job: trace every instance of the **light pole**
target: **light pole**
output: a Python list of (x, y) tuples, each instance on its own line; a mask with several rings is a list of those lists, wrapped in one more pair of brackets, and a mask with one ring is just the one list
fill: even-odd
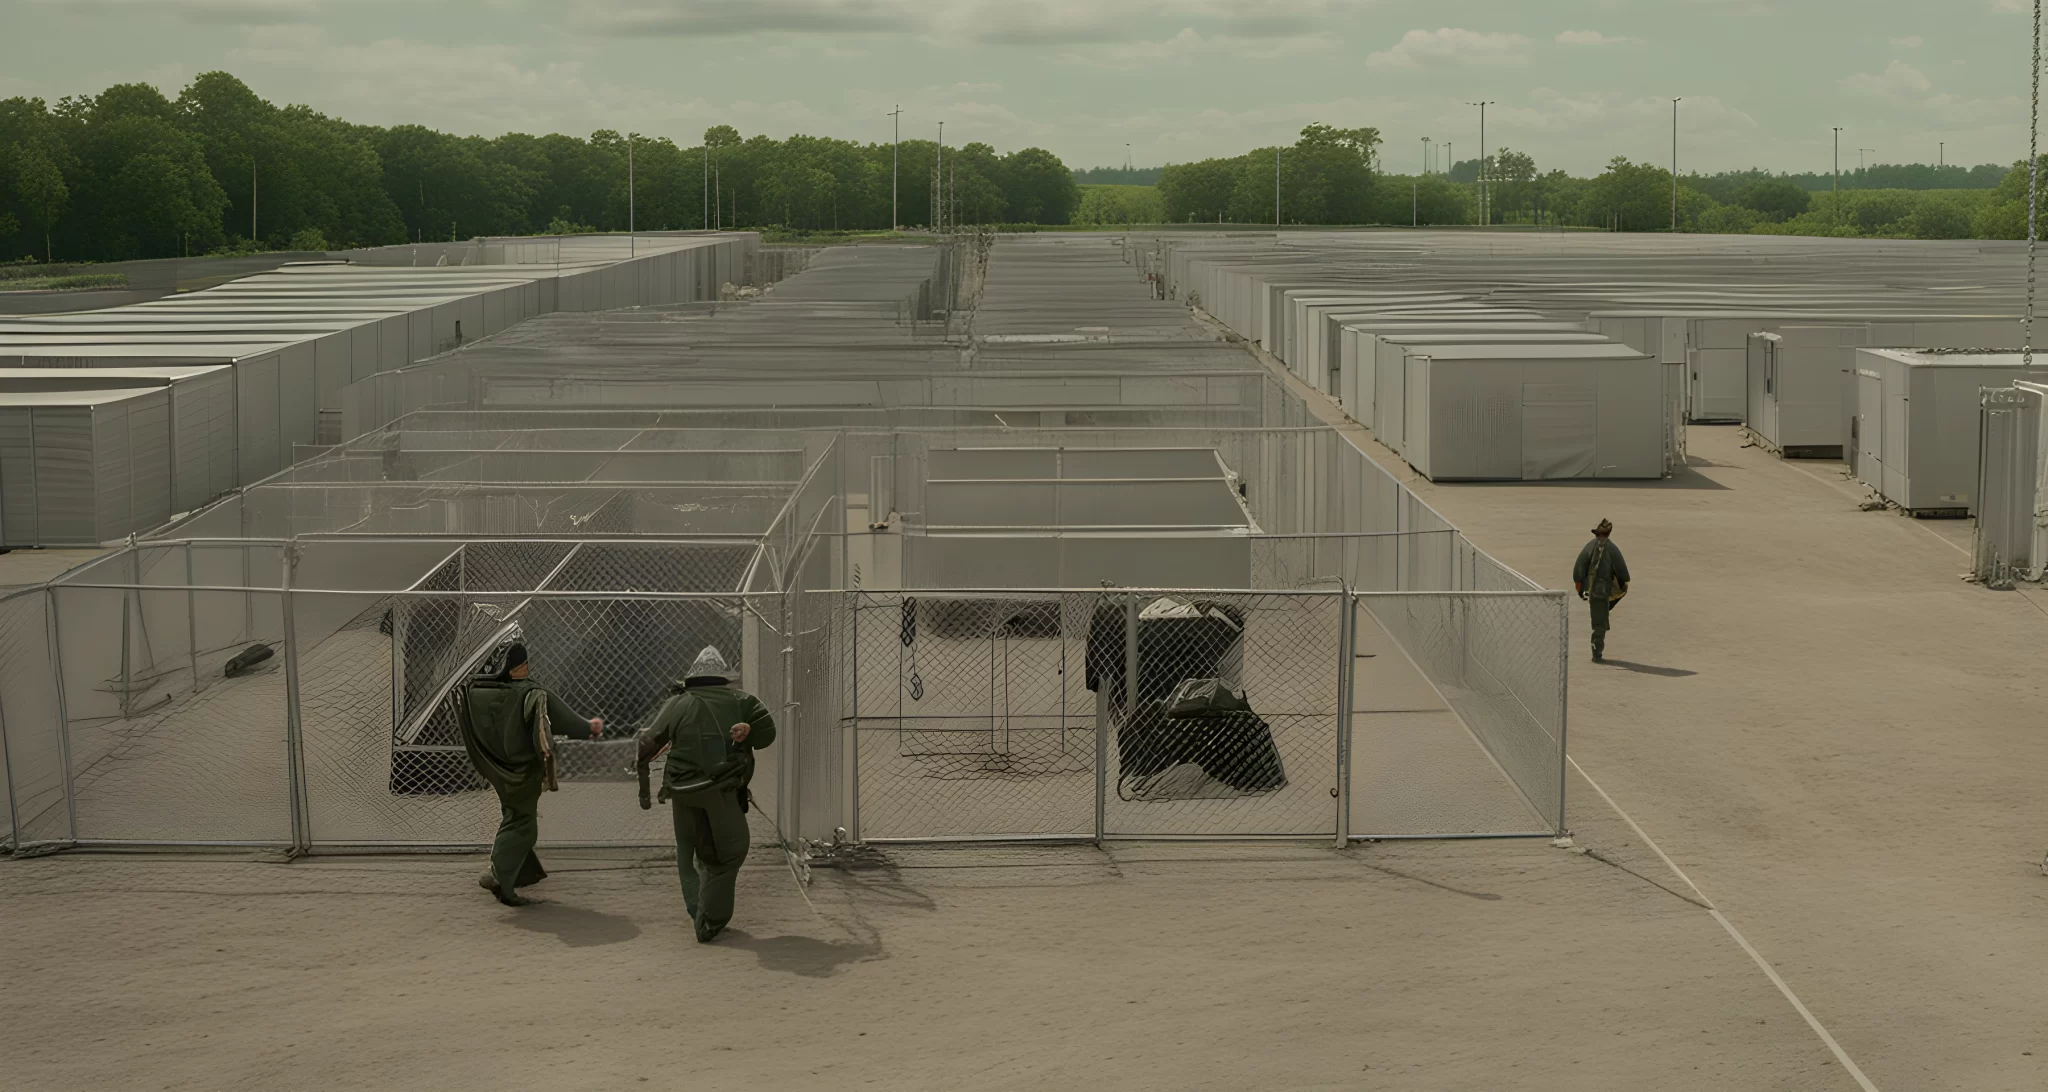
[(1275, 154), (1275, 221), (1276, 231), (1281, 227), (1281, 149), (1276, 145)]
[(1945, 167), (1945, 142), (1938, 143), (1938, 169)]
[(1431, 173), (1430, 146), (1432, 139), (1424, 135), (1421, 139), (1423, 154), (1423, 169), (1421, 173), (1424, 175)]
[(636, 134), (628, 133), (627, 138), (628, 143), (629, 191), (629, 238), (636, 238), (635, 193), (634, 160), (634, 141)]
[(1126, 165), (1125, 169), (1128, 175), (1134, 168), (1134, 162), (1132, 154), (1132, 143), (1126, 142)]
[(1868, 181), (1864, 156), (1864, 152), (1874, 153), (1877, 149), (1859, 148), (1858, 188), (1868, 188)]
[(1682, 101), (1682, 97), (1673, 97), (1672, 151), (1672, 167), (1671, 232), (1676, 233), (1678, 224), (1678, 157), (1677, 153), (1678, 133), (1678, 104)]
[(933, 219), (933, 228), (935, 232), (943, 232), (945, 210), (943, 204), (944, 169), (943, 158), (943, 129), (944, 121), (938, 123), (938, 140), (936, 154), (933, 199), (934, 214)]
[(1485, 111), (1487, 106), (1497, 104), (1492, 99), (1466, 105), (1479, 107), (1480, 113), (1480, 134), (1481, 154), (1479, 158), (1479, 174), (1480, 196), (1481, 226), (1490, 226), (1490, 218), (1487, 163), (1487, 147), (1485, 137)]
[(894, 126), (892, 141), (892, 214), (891, 219), (892, 233), (900, 230), (900, 216), (898, 210), (899, 175), (900, 165), (900, 104), (896, 104), (896, 108), (890, 113)]
[(1833, 127), (1834, 139), (1833, 166), (1833, 175), (1831, 197), (1831, 215), (1834, 222), (1839, 222), (1839, 137), (1842, 127)]
[(703, 150), (703, 184), (702, 188), (703, 208), (701, 226), (703, 230), (709, 230), (710, 226), (709, 214), (711, 195), (710, 172), (710, 149), (709, 140), (705, 139)]

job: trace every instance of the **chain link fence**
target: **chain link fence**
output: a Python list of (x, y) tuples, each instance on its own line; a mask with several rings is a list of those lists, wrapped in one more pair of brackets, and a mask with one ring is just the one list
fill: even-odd
[[(0, 601), (0, 728), (4, 728), (7, 820), (16, 843), (464, 847), (488, 842), (497, 806), (463, 755), (449, 703), (474, 659), (511, 623), (521, 626), (537, 677), (583, 715), (606, 719), (604, 738), (563, 746), (563, 789), (543, 802), (549, 844), (660, 846), (671, 840), (665, 816), (631, 806), (632, 734), (648, 723), (697, 649), (716, 644), (778, 717), (782, 732), (756, 783), (767, 836), (792, 847), (848, 841), (1169, 838), (1344, 838), (1547, 833), (1562, 829), (1564, 597), (1559, 593), (1280, 591), (845, 592), (833, 589), (835, 540), (819, 535), (780, 592), (497, 588), (589, 570), (592, 585), (647, 580), (675, 563), (560, 542), (465, 544), (403, 591), (121, 585), (109, 575), (151, 570), (143, 551), (108, 564), (100, 582), (62, 584)], [(254, 644), (274, 654), (243, 671), (225, 662)], [(1189, 680), (1212, 680), (1225, 695), (1188, 696)]]

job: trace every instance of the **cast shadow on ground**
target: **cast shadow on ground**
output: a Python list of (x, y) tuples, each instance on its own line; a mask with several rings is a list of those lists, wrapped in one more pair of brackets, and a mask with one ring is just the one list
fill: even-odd
[(1603, 666), (1616, 667), (1633, 672), (1663, 677), (1678, 678), (1696, 676), (1697, 672), (1685, 669), (1647, 665), (1611, 658), (1601, 661)]
[(754, 953), (762, 970), (792, 973), (804, 977), (824, 978), (833, 976), (852, 964), (885, 958), (880, 942), (830, 941), (799, 935), (756, 937), (737, 929), (727, 929), (716, 943)]
[(630, 918), (552, 901), (539, 901), (520, 910), (513, 918), (513, 924), (528, 931), (554, 935), (569, 947), (601, 946), (631, 941), (642, 931)]
[(1367, 861), (1360, 861), (1363, 866), (1390, 876), (1422, 884), (1456, 894), (1483, 901), (1501, 901), (1503, 896), (1493, 893), (1469, 890)]

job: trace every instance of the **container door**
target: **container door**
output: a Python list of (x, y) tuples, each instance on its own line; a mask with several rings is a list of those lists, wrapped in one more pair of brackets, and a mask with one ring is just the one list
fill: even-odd
[(1875, 373), (1860, 370), (1855, 373), (1857, 383), (1858, 409), (1854, 422), (1858, 455), (1856, 471), (1859, 480), (1868, 486), (1883, 492), (1882, 446), (1883, 424), (1882, 382)]

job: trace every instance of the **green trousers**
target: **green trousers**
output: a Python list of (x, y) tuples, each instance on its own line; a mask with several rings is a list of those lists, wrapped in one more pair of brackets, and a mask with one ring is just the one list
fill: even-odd
[(737, 875), (749, 849), (750, 832), (735, 789), (681, 794), (671, 801), (677, 854), (677, 867), (683, 895), (699, 940), (708, 941), (725, 928), (733, 915)]
[(542, 788), (536, 781), (531, 789), (512, 794), (500, 791), (501, 822), (494, 840), (491, 858), (492, 871), (501, 889), (509, 893), (518, 887), (536, 883), (547, 875), (533, 851), (538, 839), (538, 805)]
[(1609, 616), (1612, 603), (1605, 595), (1595, 594), (1589, 597), (1591, 620), (1591, 640), (1592, 652), (1595, 657), (1603, 657), (1606, 634), (1609, 628)]

